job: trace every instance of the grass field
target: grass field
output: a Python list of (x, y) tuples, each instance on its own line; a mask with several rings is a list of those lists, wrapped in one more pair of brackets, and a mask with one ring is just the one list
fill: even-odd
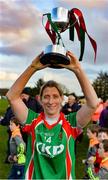
[[(9, 164), (5, 164), (4, 161), (6, 156), (7, 140), (7, 127), (0, 126), (0, 179), (7, 179), (10, 169), (11, 165)], [(88, 140), (85, 134), (84, 135), (82, 142), (77, 144), (76, 162), (76, 175), (77, 179), (81, 179), (83, 177), (84, 173), (83, 174), (84, 170), (84, 165), (82, 163), (82, 159), (85, 159), (88, 146)], [(8, 104), (7, 100), (3, 100), (5, 99), (1, 100), (0, 101), (0, 116), (3, 115), (8, 105)]]
[(8, 106), (8, 101), (5, 99), (1, 99), (0, 102), (0, 116), (4, 115), (4, 113)]
[(4, 163), (6, 157), (7, 143), (7, 128), (2, 126), (0, 126), (0, 179), (7, 179), (10, 169), (10, 164), (8, 164)]
[[(9, 173), (10, 169), (10, 165), (5, 163), (4, 162), (6, 157), (7, 143), (7, 137), (8, 139), (7, 132), (7, 127), (1, 126), (0, 127), (0, 179), (7, 179), (7, 177)], [(8, 101), (6, 99), (2, 99), (1, 101), (0, 99), (0, 116), (3, 116), (5, 111), (6, 111), (6, 110), (8, 106)]]

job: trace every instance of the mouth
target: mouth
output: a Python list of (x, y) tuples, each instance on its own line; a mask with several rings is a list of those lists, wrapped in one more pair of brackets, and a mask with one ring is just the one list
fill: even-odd
[(57, 106), (53, 105), (48, 105), (46, 108), (49, 110), (53, 110), (59, 108)]
[(47, 106), (47, 108), (52, 110), (56, 108), (56, 106)]

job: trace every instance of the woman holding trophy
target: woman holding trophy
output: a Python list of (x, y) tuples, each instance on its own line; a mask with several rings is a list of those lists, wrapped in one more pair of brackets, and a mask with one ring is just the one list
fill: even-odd
[(27, 179), (75, 179), (75, 155), (74, 148), (75, 140), (82, 130), (82, 128), (86, 126), (90, 120), (92, 115), (95, 111), (98, 105), (98, 100), (97, 96), (84, 71), (81, 66), (79, 60), (75, 57), (73, 53), (67, 50), (66, 55), (66, 59), (69, 59), (69, 63), (59, 63), (59, 61), (56, 61), (58, 56), (54, 56), (56, 64), (56, 68), (64, 68), (74, 73), (76, 76), (79, 82), (83, 92), (86, 100), (86, 104), (85, 104), (76, 112), (71, 114), (71, 113), (66, 116), (61, 112), (61, 107), (63, 100), (63, 93), (61, 89), (58, 84), (54, 81), (49, 81), (44, 84), (41, 89), (40, 94), (40, 100), (43, 107), (44, 112), (38, 114), (27, 108), (20, 97), (20, 95), (25, 86), (33, 74), (36, 73), (42, 69), (52, 66), (50, 60), (45, 64), (41, 62), (41, 58), (45, 55), (42, 53), (35, 58), (29, 66), (21, 75), (16, 81), (7, 93), (7, 97), (10, 103), (16, 117), (23, 126), (24, 124), (23, 131), (28, 133), (28, 140), (26, 157), (25, 172), (24, 178)]
[(76, 57), (71, 52), (67, 52), (67, 55), (70, 59), (70, 64), (68, 65), (58, 64), (62, 67), (74, 72), (81, 86), (83, 92), (86, 99), (86, 104), (81, 107), (77, 113), (69, 114), (68, 117), (65, 117), (64, 114), (60, 113), (62, 101), (63, 101), (63, 95), (58, 85), (54, 81), (48, 82), (42, 88), (40, 94), (40, 98), (44, 111), (44, 112), (39, 115), (27, 108), (20, 97), (21, 93), (31, 76), (38, 71), (47, 67), (51, 65), (43, 65), (40, 61), (41, 54), (34, 59), (32, 63), (22, 74), (16, 81), (7, 93), (7, 97), (16, 116), (20, 123), (24, 124), (24, 131), (29, 133), (27, 150), (26, 159), (25, 179), (66, 179), (75, 178), (75, 164), (74, 143), (76, 138), (79, 134), (81, 128), (85, 127), (90, 120), (91, 116), (95, 111), (97, 107), (98, 103), (98, 99), (96, 94), (80, 64)]

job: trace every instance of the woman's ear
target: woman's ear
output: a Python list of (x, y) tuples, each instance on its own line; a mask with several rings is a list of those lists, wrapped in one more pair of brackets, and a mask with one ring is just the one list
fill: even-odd
[(42, 97), (39, 96), (39, 100), (38, 100), (41, 105), (42, 105)]

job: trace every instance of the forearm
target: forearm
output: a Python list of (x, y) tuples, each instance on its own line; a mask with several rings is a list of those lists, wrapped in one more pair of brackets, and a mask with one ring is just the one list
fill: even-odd
[(75, 72), (74, 72), (79, 82), (85, 97), (87, 105), (91, 108), (96, 109), (96, 108), (98, 104), (98, 98), (96, 94), (94, 89), (91, 84), (84, 71), (83, 71), (81, 67), (77, 69), (76, 68)]
[(68, 55), (70, 59), (70, 64), (66, 66), (65, 67), (75, 73), (76, 76), (79, 82), (85, 97), (87, 102), (87, 105), (92, 108), (96, 108), (98, 103), (98, 99), (96, 94), (90, 82), (85, 73), (81, 67), (81, 65), (77, 58), (76, 58), (72, 52), (68, 51), (67, 53), (67, 57)]
[(16, 99), (19, 98), (22, 91), (30, 78), (36, 71), (36, 70), (31, 64), (21, 75), (15, 82), (13, 85), (7, 93), (6, 95), (9, 100), (11, 101)]
[(79, 68), (77, 68), (74, 72), (79, 82), (85, 97), (86, 101), (86, 103), (78, 110), (76, 118), (77, 118), (77, 125), (83, 127), (84, 127), (88, 124), (91, 119), (92, 114), (94, 113), (98, 105), (98, 98), (90, 82), (85, 73), (81, 68), (80, 66)]

